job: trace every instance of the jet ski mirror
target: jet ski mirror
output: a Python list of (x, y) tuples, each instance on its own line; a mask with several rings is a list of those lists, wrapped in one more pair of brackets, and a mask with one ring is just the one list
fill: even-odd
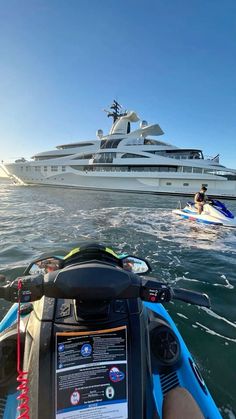
[(31, 263), (28, 267), (24, 273), (26, 275), (43, 274), (44, 275), (50, 272), (52, 272), (62, 268), (64, 264), (62, 259), (58, 257), (53, 256), (51, 257), (46, 258), (42, 259), (39, 259)]
[(151, 268), (147, 261), (143, 260), (144, 259), (137, 258), (133, 256), (127, 256), (121, 260), (123, 269), (130, 271), (136, 274), (141, 274), (146, 273), (151, 271)]

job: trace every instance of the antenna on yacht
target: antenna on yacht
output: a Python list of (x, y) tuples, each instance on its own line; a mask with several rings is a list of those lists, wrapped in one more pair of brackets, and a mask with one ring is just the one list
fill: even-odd
[(110, 107), (110, 108), (112, 111), (113, 112), (106, 110), (104, 111), (106, 112), (108, 117), (113, 117), (113, 123), (117, 122), (116, 121), (119, 117), (127, 115), (127, 111), (125, 109), (123, 113), (121, 111), (123, 108), (115, 99)]

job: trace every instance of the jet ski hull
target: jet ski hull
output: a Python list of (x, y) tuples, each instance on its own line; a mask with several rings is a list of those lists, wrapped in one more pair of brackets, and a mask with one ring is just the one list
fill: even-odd
[[(149, 303), (144, 302), (144, 310), (151, 319), (150, 323), (156, 323), (154, 328), (163, 327), (172, 332), (176, 338), (179, 346), (179, 354), (178, 359), (171, 365), (165, 365), (165, 360), (160, 359), (157, 363), (152, 357), (151, 363), (153, 387), (150, 391), (150, 397), (152, 392), (160, 419), (163, 417), (161, 413), (163, 401), (165, 394), (170, 390), (178, 386), (186, 388), (193, 396), (200, 407), (204, 417), (218, 419), (222, 418), (220, 413), (216, 406), (190, 353), (175, 324), (164, 307), (160, 304)], [(17, 408), (17, 392), (11, 390), (8, 394), (0, 395), (0, 404), (5, 407), (2, 419), (15, 419), (18, 417)], [(15, 324), (17, 317), (17, 306), (15, 303), (10, 310), (11, 317), (7, 315), (0, 324), (2, 331)]]
[(207, 216), (195, 213), (195, 212), (188, 211), (183, 209), (184, 210), (180, 210), (176, 209), (177, 210), (173, 210), (172, 213), (177, 215), (184, 219), (192, 221), (195, 221), (200, 223), (216, 225), (221, 225), (222, 227), (223, 223), (219, 220), (213, 220), (212, 217)]

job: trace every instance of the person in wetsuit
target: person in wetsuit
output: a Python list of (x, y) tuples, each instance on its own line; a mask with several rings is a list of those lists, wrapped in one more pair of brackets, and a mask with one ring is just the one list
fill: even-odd
[(206, 195), (207, 188), (204, 186), (202, 186), (201, 190), (197, 193), (195, 195), (194, 200), (195, 206), (198, 211), (198, 214), (201, 214), (203, 210), (204, 205), (208, 199)]

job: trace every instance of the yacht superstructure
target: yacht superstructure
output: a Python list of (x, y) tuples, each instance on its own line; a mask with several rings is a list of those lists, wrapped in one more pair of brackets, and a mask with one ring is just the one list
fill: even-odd
[(3, 170), (18, 183), (39, 185), (72, 187), (84, 189), (122, 191), (165, 194), (182, 195), (192, 195), (203, 185), (207, 186), (209, 195), (236, 199), (236, 170), (227, 168), (219, 163), (219, 156), (210, 159), (204, 157), (202, 151), (198, 149), (183, 149), (170, 144), (159, 139), (164, 133), (158, 124), (149, 125), (146, 121), (141, 121), (137, 129), (131, 131), (131, 125), (138, 122), (139, 118), (134, 111), (124, 111), (115, 100), (108, 112), (108, 116), (113, 118), (112, 127), (108, 135), (103, 135), (102, 129), (97, 131), (97, 139), (57, 146), (55, 150), (36, 154), (28, 161), (22, 158), (12, 163), (3, 163)]

